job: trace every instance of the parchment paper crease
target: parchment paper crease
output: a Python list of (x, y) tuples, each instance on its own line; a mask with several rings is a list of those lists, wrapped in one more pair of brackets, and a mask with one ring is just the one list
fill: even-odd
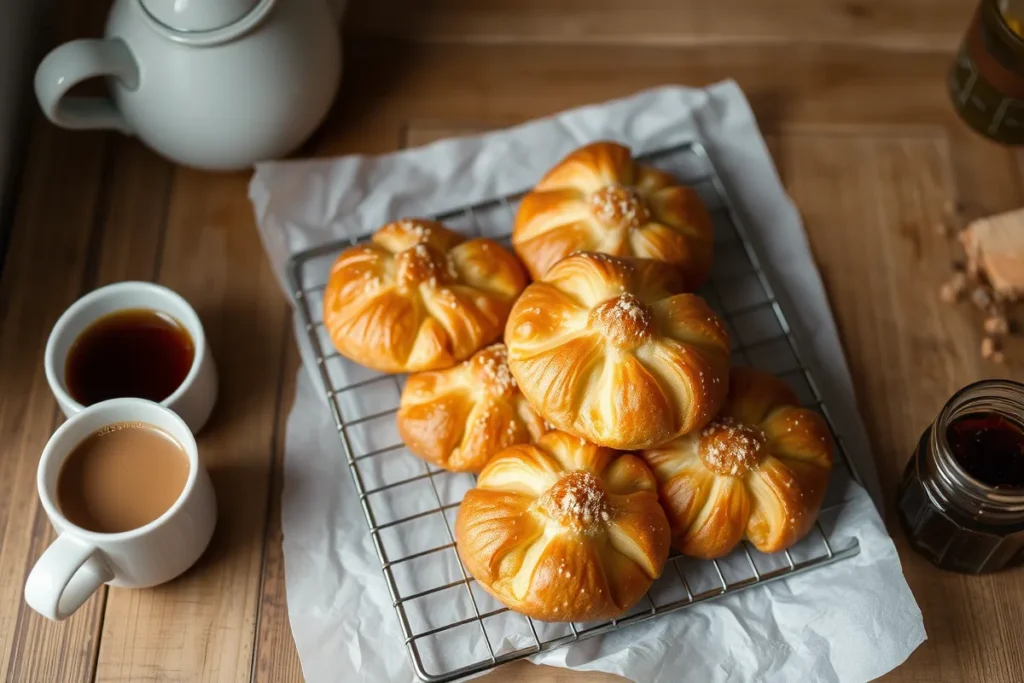
[[(597, 139), (621, 140), (640, 154), (694, 138), (704, 143), (771, 275), (841, 436), (876, 502), (880, 490), (833, 319), (797, 212), (785, 194), (743, 94), (733, 82), (726, 82), (704, 89), (662, 88), (604, 104), (580, 108), (510, 129), (381, 156), (259, 164), (249, 189), (266, 252), (286, 292), (285, 265), (291, 253), (340, 237), (358, 235), (400, 216), (430, 214), (524, 189), (573, 147)], [(637, 681), (776, 681), (853, 682), (874, 679), (901, 663), (926, 638), (920, 613), (906, 583), (895, 550), (869, 495), (849, 478), (833, 478), (828, 501), (843, 503), (826, 525), (837, 549), (856, 537), (861, 554), (824, 568), (706, 603), (610, 634), (532, 657), (535, 663), (615, 673)], [(310, 682), (416, 680), (329, 412), (309, 374), (300, 372), (296, 398), (287, 425), (282, 513), (289, 617), (305, 675)], [(460, 648), (479, 648), (482, 637), (478, 627), (467, 629), (444, 655), (458, 658)], [(533, 640), (512, 636), (495, 647), (521, 646)], [(306, 368), (313, 372), (308, 345), (298, 333)]]

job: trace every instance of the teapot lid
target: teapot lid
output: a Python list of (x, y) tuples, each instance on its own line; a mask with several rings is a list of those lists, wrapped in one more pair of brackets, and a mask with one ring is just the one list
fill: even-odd
[(142, 7), (151, 17), (168, 28), (188, 32), (211, 31), (228, 26), (238, 21), (250, 13), (257, 4), (259, 0), (141, 0)]

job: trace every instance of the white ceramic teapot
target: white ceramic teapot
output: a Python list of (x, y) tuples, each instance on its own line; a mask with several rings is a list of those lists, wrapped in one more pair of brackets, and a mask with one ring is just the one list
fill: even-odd
[[(283, 156), (301, 144), (323, 120), (337, 91), (342, 61), (337, 23), (325, 0), (115, 0), (108, 19), (105, 40), (80, 39), (57, 47), (41, 62), (35, 77), (35, 92), (46, 117), (61, 127), (79, 129), (107, 128), (138, 136), (159, 153), (182, 164), (211, 169), (232, 169)], [(76, 83), (97, 76), (106, 76), (114, 99), (65, 96)]]

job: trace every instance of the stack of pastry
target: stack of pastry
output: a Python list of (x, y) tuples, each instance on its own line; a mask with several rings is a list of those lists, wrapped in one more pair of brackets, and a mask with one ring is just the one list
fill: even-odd
[(709, 215), (696, 193), (665, 173), (636, 162), (626, 146), (601, 141), (576, 150), (551, 170), (520, 203), (512, 237), (515, 256), (492, 240), (464, 238), (434, 222), (409, 218), (382, 227), (369, 243), (342, 252), (331, 273), (324, 299), (324, 323), (341, 355), (384, 372), (410, 372), (397, 415), (398, 429), (410, 452), (446, 470), (477, 473), (476, 485), (462, 500), (454, 532), (464, 566), (487, 591), (515, 611), (543, 620), (586, 621), (617, 617), (638, 601), (662, 572), (672, 545), (683, 554), (710, 559), (730, 553), (744, 538), (765, 553), (787, 548), (807, 533), (818, 515), (834, 451), (824, 419), (803, 407), (784, 381), (750, 368), (729, 368), (730, 340), (722, 321), (695, 292), (711, 270), (713, 236)]

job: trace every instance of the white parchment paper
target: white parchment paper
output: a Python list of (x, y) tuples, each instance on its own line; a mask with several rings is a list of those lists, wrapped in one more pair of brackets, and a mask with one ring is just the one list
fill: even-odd
[[(842, 439), (876, 502), (880, 490), (833, 319), (797, 213), (785, 194), (743, 93), (730, 81), (705, 89), (663, 88), (605, 104), (581, 108), (499, 132), (448, 141), (383, 156), (259, 164), (249, 189), (265, 249), (286, 292), (285, 266), (290, 254), (339, 237), (358, 235), (400, 216), (431, 214), (524, 189), (572, 148), (596, 139), (615, 139), (642, 153), (696, 138), (707, 148), (773, 280)], [(921, 614), (905, 581), (895, 549), (868, 493), (847, 477), (834, 476), (826, 503), (832, 512), (823, 522), (836, 549), (858, 540), (860, 555), (827, 567), (688, 608), (621, 631), (534, 656), (535, 663), (615, 673), (637, 681), (781, 681), (850, 682), (871, 680), (900, 664), (925, 638)], [(327, 406), (310, 378), (314, 370), (307, 342), (298, 334), (308, 374), (300, 372), (296, 398), (287, 426), (282, 508), (288, 611), (304, 674), (313, 683), (340, 681), (411, 681), (415, 676)], [(477, 655), (483, 637), (475, 624), (448, 640), (441, 655), (449, 662)], [(533, 642), (529, 634), (510, 634), (493, 644), (498, 653)], [(451, 573), (451, 567), (419, 565), (417, 572)], [(369, 386), (356, 402), (381, 400)], [(487, 633), (501, 631), (496, 622)]]

